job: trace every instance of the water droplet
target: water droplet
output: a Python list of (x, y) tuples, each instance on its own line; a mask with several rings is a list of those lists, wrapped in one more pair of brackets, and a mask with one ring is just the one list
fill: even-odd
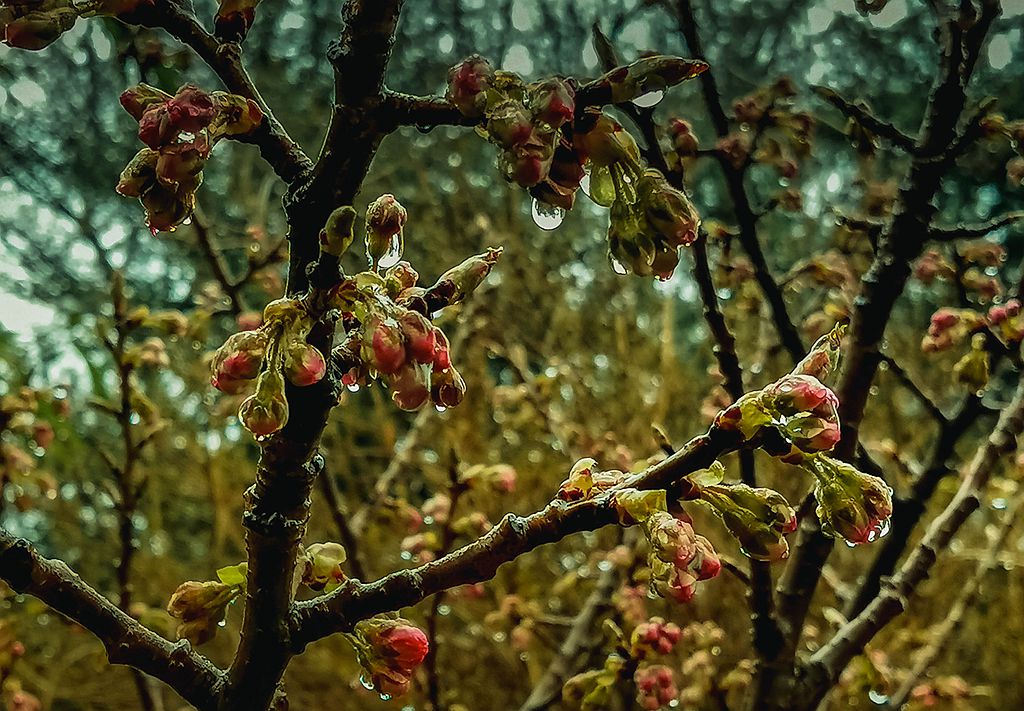
[(451, 612), (451, 607), (448, 605), (440, 605), (438, 608), (438, 614), (442, 616), (448, 616)]
[(224, 628), (225, 626), (226, 628), (226, 619), (222, 619), (222, 620), (218, 622), (218, 627)]
[(392, 239), (388, 250), (381, 258), (378, 262), (379, 268), (384, 269), (390, 268), (399, 262), (402, 257), (402, 239), (399, 235), (395, 235)]
[(440, 405), (436, 405), (435, 408), (438, 413), (442, 413), (446, 411), (448, 409), (444, 406)]
[(588, 198), (591, 196), (591, 177), (589, 172), (586, 172), (581, 179), (580, 184), (580, 188)]
[(381, 693), (380, 692), (379, 697), (382, 701), (388, 701), (392, 698), (391, 695), (385, 693)]
[(855, 548), (857, 544), (847, 540), (845, 542), (848, 548)]
[(642, 108), (649, 108), (658, 104), (663, 98), (666, 93), (662, 90), (655, 90), (641, 95), (633, 99), (632, 102), (635, 106)]
[(359, 678), (359, 682), (365, 689), (369, 690), (373, 690), (374, 686), (372, 682), (367, 678), (365, 674), (361, 674)]
[(996, 510), (1005, 510), (1007, 506), (1007, 502), (1005, 498), (997, 498), (992, 501), (992, 508)]
[(354, 393), (359, 391), (360, 387), (357, 383), (353, 383), (346, 386), (349, 391)]
[(878, 537), (881, 538), (885, 536), (890, 532), (891, 528), (891, 519), (886, 519), (879, 523)]
[(889, 703), (889, 696), (882, 693), (873, 689), (868, 691), (868, 697), (871, 702), (877, 705), (883, 705)]
[(555, 206), (551, 206), (541, 202), (535, 198), (532, 203), (532, 208), (531, 212), (533, 220), (537, 226), (544, 230), (553, 230), (561, 225), (567, 212), (563, 208)]
[(611, 259), (611, 263), (613, 271), (618, 274), (623, 275), (628, 273), (624, 265), (616, 258), (612, 257)]

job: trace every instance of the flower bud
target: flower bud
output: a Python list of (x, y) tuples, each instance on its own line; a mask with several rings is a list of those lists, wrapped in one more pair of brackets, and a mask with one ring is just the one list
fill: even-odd
[(604, 83), (611, 89), (611, 103), (623, 103), (651, 92), (663, 90), (700, 74), (708, 68), (706, 62), (665, 55), (653, 55), (640, 58), (628, 65), (611, 70), (594, 83)]
[(284, 388), (284, 379), (278, 369), (268, 368), (261, 373), (257, 382), (256, 392), (242, 403), (239, 412), (239, 418), (245, 428), (257, 437), (267, 436), (281, 430), (287, 422), (289, 415), (289, 410)]
[(792, 371), (792, 375), (805, 375), (814, 377), (822, 381), (838, 368), (840, 359), (842, 338), (845, 332), (845, 326), (837, 325), (828, 333), (818, 338), (806, 355)]
[(320, 381), (326, 372), (326, 362), (321, 352), (315, 347), (299, 340), (293, 340), (286, 346), (284, 354), (284, 367), (285, 375), (292, 384), (301, 387), (308, 386)]
[(508, 149), (521, 145), (527, 142), (534, 130), (534, 126), (530, 115), (526, 107), (520, 102), (513, 99), (508, 99), (488, 111), (488, 117), (485, 127), (487, 132), (493, 141), (502, 147)]
[(966, 386), (973, 392), (982, 391), (989, 383), (989, 355), (986, 349), (986, 338), (984, 334), (979, 333), (974, 335), (972, 339), (971, 350), (954, 365), (953, 371), (957, 381)]
[[(2, 22), (3, 42), (11, 47), (29, 50), (40, 50), (49, 46), (65, 32), (73, 27), (79, 16), (77, 11), (70, 7), (59, 7), (46, 11), (31, 11), (20, 14), (21, 10), (15, 10), (9, 13), (0, 14), (0, 22)], [(33, 3), (25, 3), (28, 7)], [(1, 11), (9, 8), (0, 8)]]
[(136, 121), (140, 121), (147, 110), (152, 107), (162, 105), (174, 98), (169, 94), (157, 88), (144, 83), (140, 83), (134, 87), (125, 90), (120, 97), (120, 102), (122, 106)]
[(664, 665), (651, 665), (638, 669), (634, 676), (637, 692), (637, 701), (641, 708), (650, 711), (655, 711), (677, 700), (679, 693), (672, 669)]
[(404, 336), (409, 357), (420, 363), (432, 363), (435, 356), (436, 338), (435, 334), (436, 330), (427, 318), (416, 312), (405, 309), (398, 317), (398, 322)]
[(350, 206), (343, 206), (334, 210), (328, 218), (324, 227), (319, 234), (320, 248), (323, 253), (338, 257), (346, 252), (354, 240), (354, 221), (356, 217), (356, 211)]
[(459, 303), (471, 294), (482, 283), (498, 260), (502, 252), (502, 248), (491, 248), (485, 253), (471, 257), (442, 274), (433, 288), (439, 288), (443, 282), (450, 282), (455, 289), (449, 303), (454, 304)]
[(305, 549), (302, 582), (315, 592), (324, 591), (329, 592), (338, 586), (345, 576), (341, 566), (347, 559), (346, 549), (339, 543), (329, 542), (313, 544)]
[(794, 531), (797, 525), (796, 514), (782, 495), (770, 489), (749, 487), (743, 484), (717, 485), (701, 487), (700, 499), (711, 505), (721, 518), (732, 535), (740, 542), (743, 553), (756, 560), (775, 561), (787, 558), (789, 553), (788, 545), (783, 536)]
[(242, 41), (255, 20), (255, 10), (261, 0), (219, 0), (219, 6), (215, 18), (215, 33), (218, 38), (227, 41)]
[(393, 281), (398, 285), (397, 293), (401, 294), (405, 290), (416, 286), (419, 280), (419, 275), (413, 267), (408, 262), (403, 260), (388, 269), (385, 273), (385, 278), (389, 283)]
[(664, 619), (659, 617), (654, 617), (649, 620), (640, 624), (635, 627), (631, 636), (631, 646), (634, 656), (642, 656), (648, 653), (667, 654), (671, 653), (681, 636), (681, 629), (675, 623), (666, 623)]
[(637, 186), (638, 196), (649, 226), (672, 247), (691, 245), (697, 238), (700, 220), (692, 204), (685, 194), (671, 186), (660, 172), (653, 170), (647, 170)]
[(156, 179), (156, 168), (159, 157), (158, 152), (145, 148), (137, 153), (122, 171), (116, 189), (118, 193), (127, 197), (139, 197), (151, 187)]
[(224, 619), (228, 605), (238, 596), (239, 588), (216, 581), (201, 582), (187, 581), (179, 586), (172, 595), (167, 606), (168, 615), (180, 621), (176, 632), (178, 639), (187, 639), (198, 646), (212, 639), (220, 622)]
[(407, 358), (402, 329), (392, 319), (374, 318), (368, 321), (367, 326), (370, 330), (370, 346), (367, 361), (374, 369), (383, 374), (395, 374), (405, 365)]
[(840, 536), (853, 545), (870, 542), (887, 533), (893, 509), (891, 488), (880, 478), (860, 472), (850, 464), (821, 455), (809, 459), (806, 465), (816, 479), (814, 494), (818, 504), (816, 512), (826, 533)]
[(375, 271), (382, 258), (390, 253), (396, 253), (399, 257), (404, 249), (403, 238), (403, 229), (407, 219), (407, 212), (392, 194), (386, 194), (379, 197), (367, 208), (366, 219), (365, 248), (371, 266)]
[(211, 383), (215, 388), (228, 393), (237, 393), (246, 382), (257, 377), (262, 366), (268, 344), (267, 334), (262, 331), (242, 331), (229, 337), (216, 353), (211, 364), (212, 375)]
[(407, 363), (395, 374), (387, 378), (388, 385), (394, 402), (401, 409), (408, 411), (414, 411), (425, 405), (430, 396), (429, 384), (430, 380), (430, 371), (428, 366), (414, 363)]
[[(580, 157), (591, 162), (595, 166), (606, 167), (619, 162), (637, 163), (639, 159), (639, 149), (635, 141), (622, 125), (609, 115), (602, 113), (589, 116), (591, 125), (584, 130), (574, 132), (573, 139), (576, 150)], [(587, 126), (586, 121), (582, 126)]]
[(689, 121), (677, 118), (675, 118), (670, 121), (669, 130), (672, 137), (673, 146), (677, 153), (681, 155), (693, 155), (697, 152), (699, 145), (698, 139), (693, 132), (692, 125)]
[(424, 660), (429, 650), (429, 643), (424, 633), (404, 619), (371, 618), (358, 624), (355, 631), (361, 643), (359, 647), (360, 659), (370, 678), (371, 683), (380, 693), (398, 697), (407, 692), (416, 669)]
[(458, 109), (464, 116), (471, 117), (482, 116), (484, 109), (484, 95), (494, 76), (494, 69), (488, 60), (479, 55), (472, 55), (450, 69), (448, 73), (448, 84), (447, 97)]
[(466, 385), (462, 377), (454, 367), (450, 367), (442, 371), (434, 370), (431, 374), (431, 381), (430, 393), (432, 401), (439, 407), (449, 408), (459, 405), (465, 396)]
[(572, 120), (575, 110), (574, 89), (566, 80), (553, 77), (528, 86), (530, 108), (535, 119), (557, 129), (568, 121)]
[(435, 329), (435, 347), (433, 360), (432, 362), (434, 370), (444, 371), (452, 367), (450, 357), (450, 344), (445, 334), (439, 329)]

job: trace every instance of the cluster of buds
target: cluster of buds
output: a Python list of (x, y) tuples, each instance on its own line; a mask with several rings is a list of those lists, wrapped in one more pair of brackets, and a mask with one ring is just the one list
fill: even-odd
[(742, 553), (756, 560), (777, 561), (787, 558), (789, 554), (788, 544), (784, 536), (795, 531), (797, 526), (796, 513), (783, 496), (772, 489), (751, 487), (744, 484), (721, 485), (716, 484), (700, 487), (700, 500), (710, 505), (722, 520), (731, 534), (740, 542)]
[(401, 696), (408, 692), (415, 670), (424, 660), (430, 648), (425, 634), (406, 620), (377, 617), (360, 622), (352, 635), (347, 636), (356, 650), (358, 658), (368, 677), (368, 682), (384, 697)]
[(679, 692), (672, 669), (664, 665), (649, 665), (637, 670), (634, 676), (634, 681), (637, 688), (637, 702), (641, 708), (647, 711), (655, 711), (678, 701)]
[(667, 623), (663, 618), (653, 617), (648, 620), (637, 625), (633, 630), (630, 641), (631, 655), (635, 658), (641, 658), (649, 654), (670, 654), (681, 638), (681, 629), (674, 623)]
[(573, 81), (554, 77), (527, 85), (516, 73), (495, 70), (488, 60), (478, 55), (473, 55), (451, 68), (448, 75), (448, 98), (464, 116), (483, 119), (481, 131), (486, 138), (500, 148), (499, 165), (504, 176), (524, 188), (532, 188), (544, 183), (539, 194), (551, 193), (553, 200), (572, 202), (572, 196), (579, 185), (580, 171), (574, 180), (570, 171), (564, 176), (561, 167), (551, 175), (556, 151), (562, 140), (561, 127), (574, 118), (576, 85)]
[(169, 615), (178, 621), (176, 635), (178, 639), (186, 639), (195, 645), (204, 644), (213, 638), (225, 619), (228, 607), (244, 591), (246, 568), (245, 563), (218, 570), (218, 580), (205, 582), (189, 581), (181, 584), (172, 595), (166, 608)]
[(219, 5), (215, 18), (215, 35), (222, 41), (229, 41), (240, 42), (245, 38), (255, 19), (255, 10), (262, 0), (218, 0)]
[(259, 437), (270, 435), (284, 427), (288, 420), (289, 410), (285, 392), (285, 379), (300, 388), (320, 381), (326, 372), (326, 362), (319, 350), (305, 341), (312, 326), (312, 319), (301, 300), (284, 298), (268, 304), (264, 311), (263, 323), (259, 328), (234, 334), (216, 352), (211, 363), (211, 385), (228, 394), (240, 394), (255, 380), (255, 392), (243, 402), (239, 410), (239, 418), (248, 431)]
[(314, 591), (328, 593), (337, 588), (346, 577), (341, 566), (347, 559), (346, 549), (339, 543), (330, 542), (313, 544), (305, 548), (299, 562), (301, 569), (301, 582)]
[(651, 580), (655, 593), (681, 603), (689, 602), (695, 594), (697, 582), (715, 578), (721, 570), (721, 563), (709, 540), (695, 532), (689, 521), (664, 511), (657, 511), (642, 523), (650, 547), (648, 564), (651, 569)]
[(787, 461), (798, 463), (804, 456), (831, 450), (839, 440), (841, 434), (838, 413), (838, 398), (821, 380), (833, 372), (838, 363), (839, 349), (844, 328), (839, 325), (829, 333), (819, 338), (807, 355), (790, 373), (759, 391), (746, 394), (718, 415), (715, 420), (715, 426), (726, 430), (737, 431), (748, 441), (766, 428), (775, 429), (789, 444), (789, 451), (777, 452)]
[(922, 351), (926, 353), (945, 351), (962, 342), (970, 335), (984, 327), (985, 319), (983, 315), (969, 309), (940, 308), (932, 315), (927, 333), (921, 344)]
[(817, 455), (806, 459), (803, 465), (815, 478), (814, 494), (818, 504), (816, 512), (826, 532), (843, 538), (851, 545), (868, 543), (886, 534), (889, 529), (889, 520), (893, 512), (892, 489), (880, 478), (861, 472), (851, 465), (824, 455)]
[[(527, 85), (516, 73), (495, 70), (485, 58), (472, 55), (449, 71), (448, 98), (465, 116), (482, 120), (481, 133), (501, 149), (499, 162), (506, 178), (529, 190), (535, 201), (535, 215), (554, 214), (555, 221), (537, 220), (541, 226), (559, 224), (562, 214), (574, 206), (575, 196), (589, 170), (591, 198), (600, 205), (612, 208), (609, 233), (611, 265), (618, 271), (668, 279), (678, 262), (677, 248), (696, 240), (699, 218), (685, 194), (671, 186), (658, 171), (644, 170), (636, 142), (616, 120), (597, 109), (578, 110), (575, 100), (581, 89), (574, 81), (555, 77)], [(663, 90), (705, 70), (706, 64), (657, 54), (616, 69), (587, 85), (584, 89), (614, 104)]]
[(989, 325), (996, 334), (1006, 343), (1017, 343), (1024, 339), (1024, 314), (1022, 314), (1021, 304), (1018, 299), (1009, 299), (1005, 303), (995, 305), (989, 308), (986, 318)]
[(225, 137), (236, 137), (252, 133), (263, 120), (262, 112), (253, 101), (237, 95), (217, 91), (207, 92), (192, 85), (183, 85), (174, 96), (144, 83), (121, 94), (121, 104), (139, 123), (138, 136), (147, 147), (139, 151), (122, 172), (116, 189), (121, 195), (139, 198), (146, 212), (147, 224), (153, 233), (162, 230), (172, 230), (189, 218), (195, 209), (195, 194), (203, 178), (203, 169), (216, 142)]
[(155, 4), (153, 0), (95, 0), (85, 3), (68, 0), (0, 0), (0, 36), (5, 44), (12, 47), (29, 50), (41, 50), (53, 43), (65, 32), (71, 29), (80, 17), (101, 16), (113, 16), (129, 22), (140, 20), (140, 13)]

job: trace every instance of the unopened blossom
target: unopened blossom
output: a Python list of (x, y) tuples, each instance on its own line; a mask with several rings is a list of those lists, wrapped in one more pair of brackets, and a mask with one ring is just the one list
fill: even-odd
[(258, 437), (270, 435), (282, 429), (288, 421), (289, 409), (285, 393), (283, 375), (276, 369), (266, 369), (259, 375), (255, 393), (245, 400), (240, 407), (238, 415), (241, 422), (246, 429)]
[(409, 690), (413, 675), (428, 653), (429, 643), (425, 634), (419, 629), (403, 619), (374, 618), (359, 623), (356, 627), (361, 660), (375, 689), (381, 693), (391, 696), (401, 696)]
[(307, 343), (298, 340), (294, 340), (284, 347), (284, 372), (289, 381), (294, 385), (301, 387), (311, 385), (321, 380), (326, 372), (326, 363), (323, 355), (317, 348)]
[(711, 505), (734, 537), (740, 542), (741, 548), (746, 555), (757, 560), (776, 561), (788, 557), (789, 551), (784, 535), (794, 532), (797, 526), (796, 513), (781, 494), (770, 489), (750, 487), (744, 484), (714, 485), (701, 487), (700, 499)]
[(461, 403), (466, 393), (466, 384), (460, 373), (453, 366), (443, 370), (434, 370), (431, 375), (430, 382), (430, 395), (434, 403), (440, 407), (454, 407)]
[(438, 278), (435, 288), (446, 282), (450, 283), (455, 290), (449, 303), (455, 304), (462, 301), (480, 286), (500, 257), (502, 248), (493, 248), (484, 253), (470, 257), (458, 265), (448, 270)]
[(345, 577), (342, 567), (347, 558), (346, 550), (341, 544), (332, 542), (312, 544), (305, 549), (303, 563), (302, 582), (314, 591), (329, 591), (339, 584)]
[(635, 653), (644, 654), (648, 653), (667, 654), (671, 653), (681, 636), (681, 631), (678, 626), (659, 617), (654, 617), (634, 627), (631, 637), (631, 646)]
[(473, 117), (482, 115), (484, 108), (484, 93), (489, 86), (494, 75), (494, 69), (488, 60), (479, 55), (472, 55), (450, 69), (448, 73), (448, 84), (447, 97), (459, 110), (463, 115)]
[(667, 706), (673, 701), (677, 700), (679, 693), (672, 669), (664, 665), (652, 665), (639, 668), (633, 677), (637, 688), (637, 701), (642, 709), (649, 711), (655, 711)]
[(216, 632), (218, 624), (224, 619), (228, 606), (238, 594), (238, 588), (215, 581), (200, 582), (188, 581), (180, 585), (171, 596), (167, 606), (168, 614), (179, 621), (176, 634), (179, 639), (187, 639), (194, 644), (202, 644), (210, 640)]
[(376, 269), (382, 257), (392, 250), (396, 250), (400, 255), (403, 250), (403, 229), (408, 217), (406, 209), (398, 201), (393, 194), (383, 194), (368, 206), (366, 213), (366, 226), (365, 243), (367, 255), (372, 268)]
[(248, 330), (234, 334), (228, 338), (215, 354), (211, 366), (211, 383), (215, 388), (228, 393), (236, 393), (259, 374), (265, 357), (268, 344), (267, 333), (256, 330)]
[(814, 474), (816, 482), (814, 493), (818, 503), (817, 514), (826, 532), (842, 537), (851, 544), (863, 544), (874, 540), (886, 533), (893, 510), (892, 489), (880, 478), (860, 472), (850, 464), (819, 454), (807, 461), (807, 468)]

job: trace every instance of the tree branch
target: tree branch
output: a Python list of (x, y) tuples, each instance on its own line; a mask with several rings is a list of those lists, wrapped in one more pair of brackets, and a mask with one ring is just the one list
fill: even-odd
[(215, 711), (224, 674), (204, 657), (191, 649), (187, 642), (172, 643), (141, 625), (84, 582), (62, 561), (43, 558), (26, 539), (18, 538), (0, 528), (0, 577), (17, 592), (33, 595), (53, 609), (88, 630), (102, 642), (111, 663), (130, 666), (165, 682), (190, 703), (202, 711)]
[(328, 595), (294, 605), (290, 628), (290, 639), (295, 653), (301, 652), (308, 644), (336, 632), (351, 629), (355, 623), (370, 616), (412, 605), (439, 591), (490, 579), (501, 565), (544, 544), (558, 541), (573, 533), (595, 529), (618, 522), (614, 504), (614, 493), (625, 488), (670, 488), (670, 498), (678, 498), (689, 485), (678, 483), (687, 474), (708, 466), (720, 456), (739, 447), (735, 434), (712, 428), (707, 434), (694, 438), (677, 453), (628, 479), (623, 484), (592, 499), (568, 504), (560, 501), (551, 501), (544, 509), (526, 517), (508, 513), (492, 530), (479, 539), (436, 560), (416, 568), (397, 571), (371, 584), (350, 580)]
[(264, 120), (253, 134), (237, 139), (257, 146), (261, 154), (283, 181), (290, 184), (312, 168), (312, 163), (299, 146), (286, 132), (259, 93), (242, 62), (239, 45), (232, 43), (222, 44), (200, 24), (190, 9), (177, 0), (158, 0), (156, 6), (145, 11), (144, 19), (147, 26), (161, 28), (190, 48), (215, 72), (229, 91), (255, 101), (263, 112)]
[(1012, 400), (1002, 413), (994, 431), (972, 461), (957, 492), (947, 507), (932, 523), (924, 537), (896, 575), (884, 587), (878, 596), (856, 617), (843, 626), (835, 636), (812, 656), (808, 664), (810, 692), (806, 708), (814, 708), (851, 659), (860, 653), (877, 632), (905, 610), (909, 600), (920, 583), (927, 578), (940, 552), (945, 550), (970, 514), (979, 507), (981, 495), (1001, 458), (1016, 448), (1016, 439), (1024, 429), (1024, 376), (1021, 376)]
[(835, 107), (846, 116), (895, 146), (909, 153), (913, 153), (917, 150), (916, 139), (904, 133), (894, 125), (875, 116), (863, 102), (851, 102), (836, 91), (828, 87), (813, 84), (810, 88), (820, 97)]
[(950, 227), (931, 226), (928, 234), (930, 239), (941, 242), (949, 242), (960, 239), (968, 239), (984, 237), (997, 230), (1024, 220), (1024, 211), (1015, 211), (991, 219), (983, 223), (971, 224), (960, 224)]

